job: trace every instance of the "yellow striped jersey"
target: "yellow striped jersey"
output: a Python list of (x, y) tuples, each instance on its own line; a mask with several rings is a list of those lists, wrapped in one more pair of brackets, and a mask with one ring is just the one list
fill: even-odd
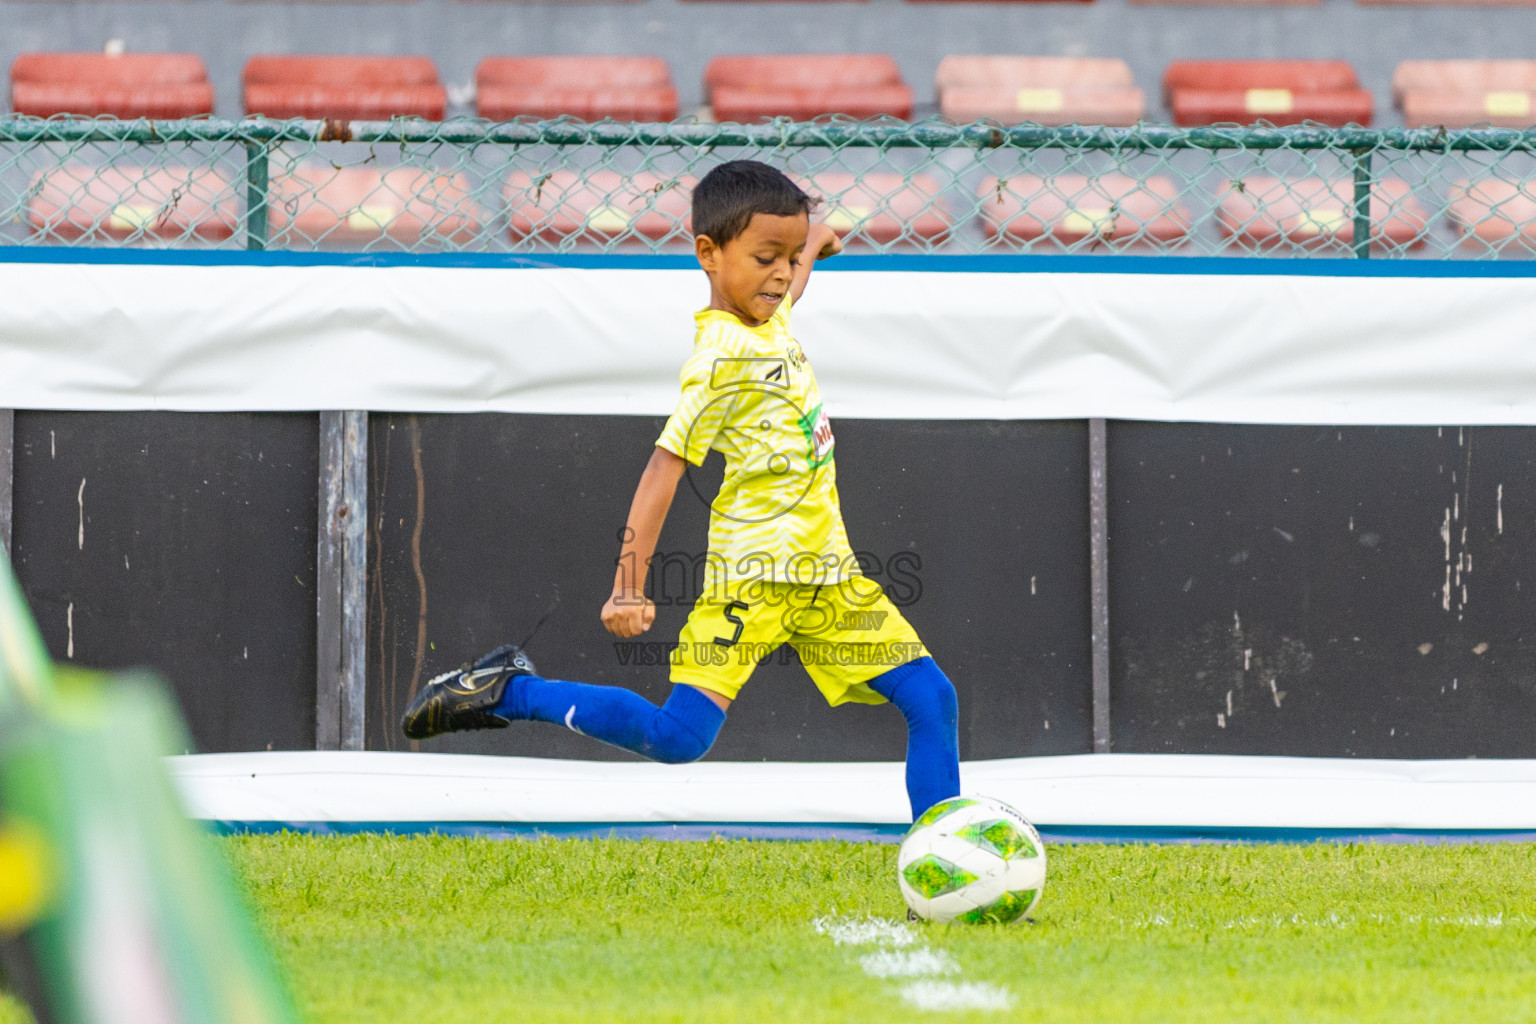
[(681, 397), (656, 444), (698, 467), (711, 448), (725, 455), (725, 478), (711, 504), (709, 559), (712, 581), (759, 579), (808, 584), (836, 582), (860, 574), (847, 538), (835, 483), (834, 438), (810, 363), (791, 332), (789, 297), (761, 327), (748, 327), (731, 313), (707, 309), (697, 313), (694, 352), (680, 371)]

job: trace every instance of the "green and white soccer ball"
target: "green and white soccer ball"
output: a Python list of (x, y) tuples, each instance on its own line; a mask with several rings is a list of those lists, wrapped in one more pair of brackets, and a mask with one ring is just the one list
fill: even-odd
[(984, 797), (957, 797), (937, 803), (917, 819), (902, 842), (897, 859), (898, 883), (908, 907), (920, 918), (941, 922), (1008, 924), (1023, 920), (1038, 903), (1046, 878), (1046, 851), (1037, 831), (1017, 810), (1000, 801)]

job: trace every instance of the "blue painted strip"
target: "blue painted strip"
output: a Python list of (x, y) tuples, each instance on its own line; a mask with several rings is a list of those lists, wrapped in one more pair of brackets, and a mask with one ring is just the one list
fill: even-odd
[[(411, 835), (431, 834), (498, 839), (562, 838), (569, 839), (617, 838), (622, 839), (704, 840), (716, 838), (798, 841), (825, 840), (898, 843), (909, 828), (904, 824), (778, 823), (632, 823), (396, 822), (337, 822), (215, 821), (207, 823), (221, 834), (272, 834), (291, 832), (313, 835), (345, 835), (368, 834)], [(1196, 844), (1351, 842), (1443, 844), (1479, 842), (1536, 842), (1536, 830), (1472, 829), (1453, 830), (1170, 826), (1078, 826), (1037, 825), (1046, 843), (1129, 843)]]
[(1338, 828), (1157, 826), (1045, 826), (1036, 826), (1047, 842), (1070, 843), (1156, 843), (1160, 844), (1309, 843), (1315, 842), (1448, 844), (1478, 842), (1536, 842), (1536, 830), (1470, 829), (1439, 830), (1433, 829), (1360, 829)]
[(889, 271), (971, 273), (1127, 274), (1144, 275), (1260, 276), (1370, 278), (1536, 278), (1536, 262), (1451, 261), (1437, 260), (1363, 260), (1310, 258), (1121, 256), (1024, 255), (1020, 254), (972, 255), (844, 255), (818, 267), (818, 271)]
[(432, 834), (499, 839), (535, 838), (594, 839), (599, 838), (685, 840), (707, 840), (713, 838), (791, 840), (839, 840), (859, 842), (898, 842), (909, 829), (905, 824), (742, 823), (596, 823), (572, 822), (552, 823), (476, 822), (339, 822), (215, 821), (207, 823), (221, 834), (274, 834), (288, 831), (316, 835), (345, 835), (368, 834), (410, 835)]
[[(1378, 278), (1536, 278), (1536, 261), (1363, 260), (1307, 258), (1036, 255), (1012, 254), (972, 255), (888, 254), (839, 256), (818, 269), (825, 272), (896, 271), (935, 273), (987, 273), (1122, 274)], [(178, 266), (325, 267), (428, 267), (495, 269), (698, 269), (694, 256), (685, 254), (345, 253), (225, 250), (173, 250), (0, 246), (0, 263)]]
[(177, 266), (314, 267), (327, 266), (371, 268), (420, 267), (503, 269), (539, 269), (562, 268), (589, 269), (697, 269), (698, 263), (692, 255), (616, 255), (468, 253), (349, 253), (276, 251), (131, 249), (0, 246), (0, 263)]

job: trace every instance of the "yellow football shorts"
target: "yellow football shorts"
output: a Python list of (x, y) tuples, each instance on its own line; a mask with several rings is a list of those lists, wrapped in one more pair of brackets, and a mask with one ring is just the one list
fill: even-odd
[(928, 654), (916, 633), (876, 582), (860, 575), (835, 584), (809, 585), (757, 580), (711, 587), (695, 604), (681, 632), (678, 646), (672, 653), (671, 682), (687, 684), (734, 700), (759, 663), (766, 661), (785, 642), (792, 646), (830, 706), (850, 702), (878, 704), (886, 700), (866, 685), (868, 681), (897, 666)]

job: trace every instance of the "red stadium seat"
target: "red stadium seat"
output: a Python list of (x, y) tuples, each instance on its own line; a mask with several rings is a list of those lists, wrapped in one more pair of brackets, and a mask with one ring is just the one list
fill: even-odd
[(1447, 60), (1443, 61), (1406, 61), (1399, 65), (1393, 77), (1394, 100), (1403, 111), (1405, 123), (1411, 127), (1433, 125), (1457, 128), (1483, 123), (1502, 127), (1523, 128), (1536, 124), (1536, 60)]
[(848, 173), (821, 173), (800, 183), (811, 194), (823, 197), (827, 202), (813, 214), (813, 219), (823, 221), (853, 242), (863, 241), (883, 245), (906, 240), (942, 241), (953, 230), (953, 219), (937, 199), (942, 190), (938, 182), (928, 175), (907, 176), (889, 172), (869, 172), (858, 176)]
[(1167, 94), (1180, 89), (1203, 89), (1233, 91), (1251, 88), (1280, 88), (1309, 93), (1345, 91), (1359, 87), (1358, 77), (1348, 62), (1327, 60), (1236, 60), (1214, 61), (1192, 60), (1171, 62), (1164, 76), (1164, 87)]
[(911, 88), (902, 81), (898, 65), (891, 56), (879, 54), (773, 55), (715, 57), (706, 67), (705, 83), (716, 120), (746, 122), (781, 116), (803, 121), (833, 113), (866, 119), (883, 115), (910, 119), (914, 99)]
[(542, 175), (516, 171), (506, 181), (505, 192), (510, 208), (510, 231), (514, 238), (540, 238), (556, 242), (569, 239), (600, 244), (616, 241), (664, 240), (674, 236), (688, 237), (693, 179), (670, 178), (646, 171), (627, 176), (611, 170), (583, 172), (559, 170)]
[(991, 236), (1027, 241), (1049, 238), (1066, 245), (1094, 237), (1110, 243), (1165, 245), (1185, 239), (1192, 227), (1188, 213), (1178, 201), (1179, 189), (1171, 179), (1159, 175), (1140, 180), (1121, 174), (1105, 174), (1090, 178), (1080, 174), (1067, 174), (1046, 178), (1024, 174), (1006, 179), (988, 178), (982, 184), (980, 210), (985, 231)]
[(484, 227), (466, 175), (408, 166), (336, 168), (326, 164), (304, 165), (274, 177), (270, 187), (269, 210), (270, 235), (274, 246), (302, 248), (311, 243), (353, 247), (384, 239), (407, 246), (436, 242), (464, 245), (476, 237)]
[(1356, 0), (1358, 4), (1376, 6), (1413, 6), (1482, 7), (1516, 7), (1536, 5), (1536, 0)]
[(1135, 5), (1176, 5), (1187, 6), (1191, 5), (1210, 6), (1319, 6), (1324, 0), (1130, 0)]
[(1008, 123), (1027, 121), (1051, 125), (1078, 123), (1126, 126), (1139, 122), (1145, 110), (1144, 94), (1134, 86), (1130, 65), (1119, 59), (1006, 56), (946, 56), (939, 65), (934, 82), (942, 113), (956, 121), (967, 122), (986, 118)]
[(64, 114), (134, 118), (180, 118), (211, 114), (215, 96), (202, 59), (191, 54), (24, 53), (17, 57), (11, 66), (12, 106), (16, 113), (43, 117)]
[(567, 115), (589, 121), (607, 118), (634, 121), (670, 121), (677, 116), (678, 98), (667, 63), (659, 57), (492, 57), (482, 60), (476, 71), (477, 108), (481, 117), (505, 121), (522, 115), (549, 118)]
[[(1221, 198), (1217, 218), (1224, 234), (1259, 249), (1282, 247), (1349, 249), (1354, 240), (1354, 185), (1352, 179), (1244, 177)], [(1374, 184), (1370, 206), (1373, 243), (1402, 248), (1418, 248), (1427, 241), (1428, 215), (1407, 181), (1387, 178)]]
[(446, 92), (431, 60), (422, 57), (324, 56), (253, 56), (245, 65), (243, 76), (245, 109), (248, 114), (279, 118), (292, 118), (380, 120), (398, 116), (413, 116), (440, 121), (446, 109)]
[(1536, 193), (1527, 185), (1501, 179), (1489, 178), (1475, 181), (1460, 181), (1452, 191), (1449, 212), (1452, 219), (1463, 231), (1463, 246), (1484, 251), (1491, 249), (1501, 252), (1509, 248), (1512, 255), (1529, 256), (1536, 248)]
[(1394, 102), (1400, 105), (1409, 92), (1457, 92), (1480, 93), (1486, 90), (1507, 89), (1521, 91), (1536, 91), (1536, 60), (1411, 60), (1400, 63), (1393, 74)]
[(1361, 87), (1355, 71), (1347, 62), (1316, 60), (1238, 60), (1234, 61), (1177, 61), (1169, 65), (1164, 77), (1165, 98), (1177, 124), (1185, 126), (1206, 125), (1221, 122), (1250, 122), (1261, 119), (1277, 124), (1293, 124), (1309, 120), (1340, 127), (1350, 123), (1369, 125), (1373, 113), (1372, 95)]
[(233, 181), (211, 168), (163, 166), (151, 168), (121, 165), (99, 167), (69, 163), (34, 175), (29, 187), (28, 220), (34, 234), (48, 241), (86, 240), (99, 244), (106, 241), (149, 240), (168, 242), (195, 240), (210, 242), (231, 238), (240, 223), (240, 199)]

